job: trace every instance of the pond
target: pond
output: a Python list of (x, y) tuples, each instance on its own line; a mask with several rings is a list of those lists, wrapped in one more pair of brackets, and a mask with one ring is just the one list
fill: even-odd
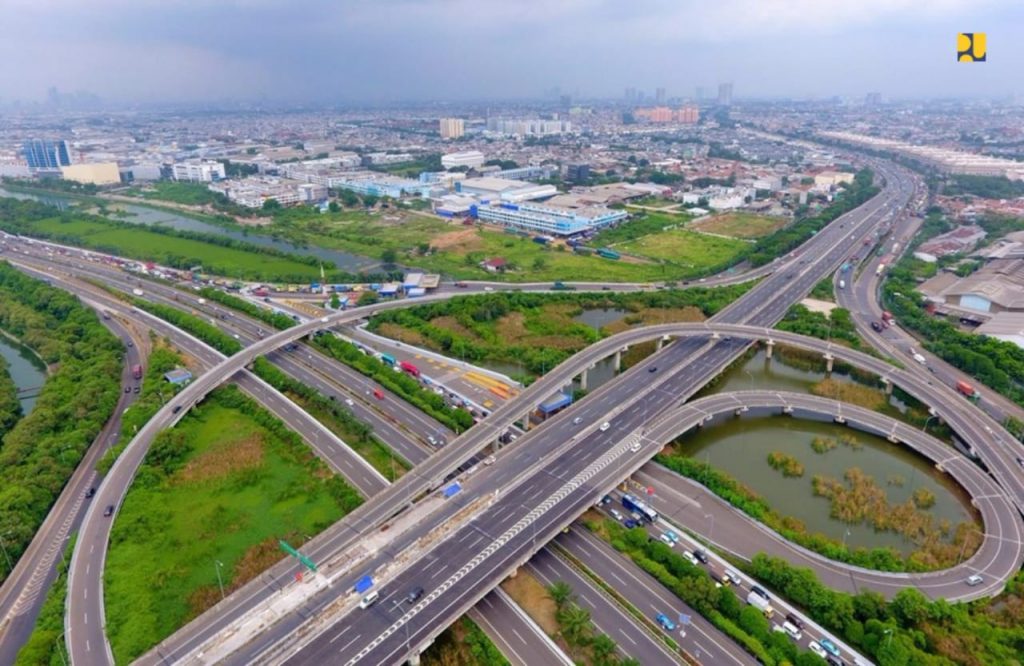
[[(121, 210), (130, 214), (123, 217), (110, 216), (114, 220), (143, 225), (160, 225), (179, 230), (197, 232), (226, 237), (263, 247), (269, 247), (285, 252), (300, 255), (309, 255), (334, 263), (339, 270), (350, 272), (374, 269), (380, 266), (379, 260), (342, 251), (312, 246), (301, 246), (262, 234), (227, 228), (166, 210), (118, 202), (107, 202), (108, 210)], [(49, 193), (42, 194), (10, 191), (0, 187), (0, 197), (35, 200), (65, 210), (78, 201), (73, 198)]]
[(20, 399), (23, 415), (27, 415), (32, 409), (36, 401), (37, 388), (41, 386), (46, 379), (45, 365), (31, 350), (3, 335), (0, 335), (0, 355), (7, 361), (7, 370), (20, 393)]

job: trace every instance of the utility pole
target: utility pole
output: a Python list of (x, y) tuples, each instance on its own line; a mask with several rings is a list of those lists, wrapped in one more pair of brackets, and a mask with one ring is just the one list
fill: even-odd
[(225, 597), (221, 574), (220, 570), (223, 565), (219, 560), (215, 560), (215, 569), (217, 576), (218, 583), (222, 599), (222, 601)]

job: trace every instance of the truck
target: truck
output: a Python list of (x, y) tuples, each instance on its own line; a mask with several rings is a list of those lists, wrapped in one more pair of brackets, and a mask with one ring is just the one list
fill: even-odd
[(597, 254), (601, 257), (609, 259), (616, 260), (620, 259), (621, 255), (617, 252), (608, 248), (601, 248), (597, 250)]
[(883, 321), (890, 323), (893, 321), (893, 315), (888, 311), (883, 311), (881, 316)]
[(252, 292), (254, 296), (259, 297), (265, 297), (269, 296), (269, 290), (264, 287), (260, 287), (253, 290)]
[(141, 380), (143, 375), (143, 370), (142, 365), (138, 364), (134, 364), (132, 368), (132, 375), (135, 380)]
[(973, 386), (962, 380), (957, 382), (956, 386), (956, 390), (970, 399), (977, 400), (981, 396)]
[(764, 616), (769, 619), (775, 614), (775, 610), (771, 606), (771, 602), (767, 599), (756, 592), (752, 592), (746, 596), (746, 602), (751, 603), (749, 604), (766, 615)]
[(884, 271), (886, 267), (884, 263), (881, 263), (877, 266), (876, 271), (876, 276), (881, 276)]
[(764, 597), (757, 593), (752, 591), (748, 595), (746, 600), (749, 605), (753, 606), (762, 612), (766, 618), (772, 618), (774, 614), (774, 610), (769, 601)]
[(404, 371), (414, 377), (420, 377), (420, 371), (417, 366), (407, 361), (401, 361), (398, 366)]

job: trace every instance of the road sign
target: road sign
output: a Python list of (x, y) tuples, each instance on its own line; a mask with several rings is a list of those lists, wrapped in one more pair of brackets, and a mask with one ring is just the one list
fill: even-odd
[(310, 559), (298, 551), (283, 540), (279, 540), (279, 544), (282, 550), (296, 558), (312, 572), (316, 573), (317, 569), (315, 563)]

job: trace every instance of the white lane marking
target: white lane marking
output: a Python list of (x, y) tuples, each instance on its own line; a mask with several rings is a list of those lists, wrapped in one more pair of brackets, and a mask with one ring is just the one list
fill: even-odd
[(339, 638), (347, 632), (353, 627), (350, 625), (344, 629), (335, 636), (328, 643), (332, 644)]

